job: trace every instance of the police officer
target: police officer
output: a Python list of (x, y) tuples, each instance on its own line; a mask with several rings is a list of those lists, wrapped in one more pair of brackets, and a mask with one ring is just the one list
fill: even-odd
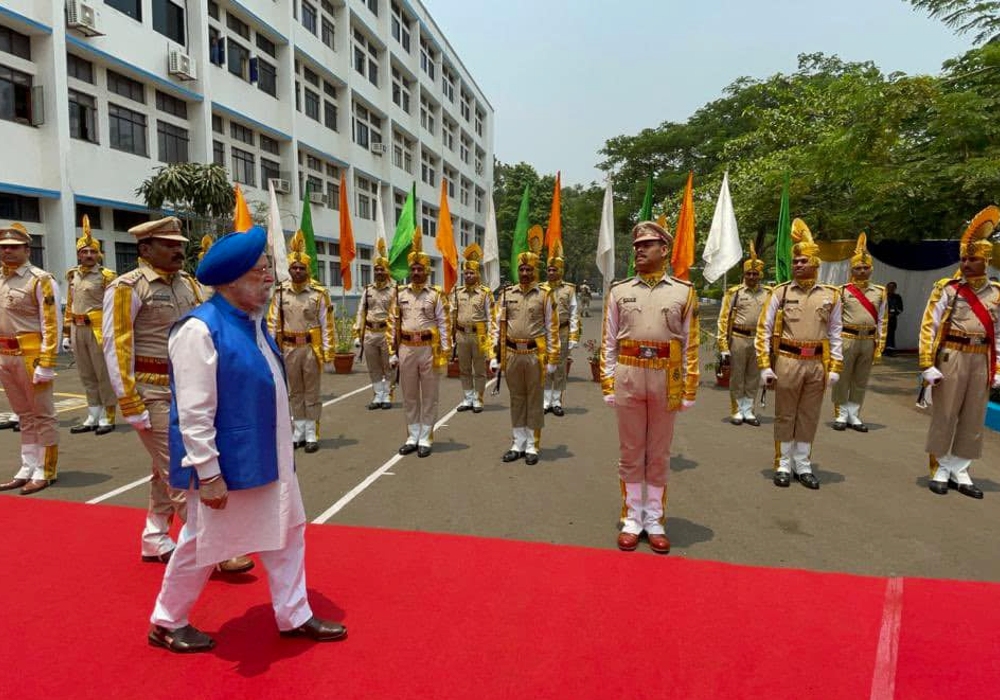
[(586, 317), (590, 317), (590, 308), (593, 292), (588, 282), (588, 280), (584, 279), (577, 289), (581, 310), (581, 316)]
[(692, 284), (665, 274), (671, 240), (665, 229), (655, 222), (642, 221), (632, 229), (636, 276), (611, 286), (606, 303), (602, 334), (601, 381), (605, 403), (616, 408), (619, 437), (619, 475), (622, 503), (618, 549), (634, 551), (644, 530), (653, 552), (668, 553), (671, 545), (664, 529), (670, 451), (677, 412), (693, 407), (699, 378), (698, 358), (699, 334), (697, 297)]
[(392, 370), (389, 364), (389, 354), (385, 331), (388, 326), (388, 318), (396, 286), (391, 283), (385, 240), (380, 237), (377, 242), (377, 254), (373, 262), (374, 282), (365, 287), (353, 329), (356, 349), (362, 348), (373, 391), (373, 400), (367, 405), (369, 410), (390, 409), (392, 404), (391, 389)]
[(20, 489), (21, 494), (30, 495), (46, 488), (57, 479), (58, 444), (58, 429), (53, 399), (53, 383), (59, 343), (58, 306), (58, 287), (52, 275), (30, 263), (30, 234), (21, 223), (13, 223), (0, 229), (0, 262), (2, 266), (0, 277), (0, 380), (12, 409), (20, 419), (21, 465), (12, 480), (0, 484), (0, 490)]
[(555, 373), (546, 377), (543, 401), (544, 410), (560, 417), (565, 415), (562, 400), (566, 388), (568, 364), (571, 351), (578, 346), (580, 335), (580, 324), (576, 290), (575, 285), (565, 282), (563, 278), (565, 263), (561, 241), (557, 240), (550, 249), (547, 264), (547, 281), (541, 285), (543, 289), (550, 292), (557, 307), (559, 322), (560, 345), (562, 351)]
[(106, 288), (117, 277), (114, 272), (102, 266), (100, 244), (92, 235), (88, 216), (84, 215), (82, 223), (83, 234), (76, 242), (78, 265), (66, 272), (67, 296), (63, 325), (63, 350), (73, 352), (76, 366), (87, 396), (88, 416), (83, 422), (71, 427), (70, 432), (75, 434), (93, 431), (99, 436), (115, 431), (116, 394), (111, 386), (102, 348), (103, 299)]
[(495, 357), (491, 339), (494, 335), (493, 298), (491, 290), (480, 282), (480, 267), (483, 250), (474, 242), (463, 250), (463, 286), (456, 286), (453, 295), (453, 299), (455, 351), (459, 364), (463, 398), (457, 409), (459, 412), (472, 411), (477, 414), (482, 412), (486, 380), (486, 364)]

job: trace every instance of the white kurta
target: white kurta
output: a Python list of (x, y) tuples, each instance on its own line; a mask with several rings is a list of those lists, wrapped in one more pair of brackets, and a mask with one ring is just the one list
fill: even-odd
[[(278, 481), (259, 487), (229, 492), (227, 506), (219, 511), (202, 504), (195, 489), (188, 492), (189, 520), (196, 524), (197, 562), (198, 566), (208, 566), (235, 556), (284, 548), (289, 529), (305, 522), (305, 514), (293, 461), (292, 429), (287, 390), (279, 361), (266, 342), (260, 328), (261, 314), (252, 315), (256, 330), (257, 346), (268, 362), (276, 389)], [(173, 369), (180, 430), (187, 455), (182, 464), (194, 467), (202, 480), (220, 472), (215, 438), (216, 380), (218, 356), (207, 327), (200, 319), (189, 319), (171, 334), (168, 347)]]

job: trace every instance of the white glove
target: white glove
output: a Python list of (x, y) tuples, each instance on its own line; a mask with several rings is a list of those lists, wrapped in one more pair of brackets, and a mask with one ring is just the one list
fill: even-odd
[(140, 414), (125, 416), (126, 421), (136, 430), (139, 431), (151, 429), (150, 415), (146, 409)]
[(777, 377), (772, 368), (767, 368), (761, 371), (760, 376), (761, 382), (766, 385), (770, 385), (776, 381)]
[(499, 370), (500, 366), (499, 360), (495, 358), (490, 360), (489, 367), (491, 372), (495, 373)]
[(32, 381), (35, 384), (44, 384), (53, 381), (56, 375), (55, 370), (52, 368), (37, 366), (34, 370)]
[(681, 410), (684, 411), (688, 410), (695, 405), (695, 400), (690, 400), (682, 399), (682, 403)]
[(361, 342), (359, 338), (354, 339), (354, 348), (358, 350), (361, 346)]
[(1000, 374), (996, 374), (993, 379), (992, 384), (992, 388), (995, 389), (1000, 389)]
[(829, 386), (834, 386), (838, 382), (840, 374), (836, 372), (830, 372), (828, 375), (828, 382)]
[(723, 351), (719, 353), (722, 360), (726, 360), (730, 359), (731, 355), (732, 354), (728, 351)]
[(943, 378), (943, 374), (936, 367), (932, 366), (922, 371), (921, 375), (924, 381), (933, 386), (940, 382)]
[(389, 361), (390, 366), (393, 368), (397, 367), (399, 363), (399, 360), (397, 355), (394, 354), (390, 356)]
[(613, 407), (615, 406), (615, 394), (611, 393), (612, 394), (607, 394), (603, 396), (604, 403), (608, 406)]
[(547, 374), (553, 374), (555, 373), (557, 369), (557, 365), (555, 364), (547, 364), (546, 366), (546, 370)]
[(568, 343), (568, 350), (571, 351), (578, 347), (578, 341), (573, 340), (569, 340)]
[(62, 339), (61, 347), (64, 352), (71, 352), (72, 348), (71, 339), (67, 336)]

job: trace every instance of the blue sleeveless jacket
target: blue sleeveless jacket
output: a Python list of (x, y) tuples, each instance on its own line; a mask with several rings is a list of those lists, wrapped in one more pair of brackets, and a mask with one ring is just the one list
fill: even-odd
[[(214, 294), (211, 299), (190, 311), (177, 324), (181, 324), (192, 318), (200, 319), (208, 326), (218, 357), (216, 380), (217, 384), (216, 437), (220, 468), (229, 490), (248, 489), (276, 481), (278, 477), (275, 386), (268, 363), (257, 347), (253, 320), (248, 314), (234, 307), (221, 294)], [(169, 426), (170, 482), (172, 487), (185, 490), (198, 485), (196, 469), (181, 465), (186, 453), (178, 422), (177, 405), (175, 399), (170, 405)], [(263, 318), (261, 324), (268, 345), (283, 368), (280, 352), (264, 326)], [(173, 364), (169, 367), (171, 392), (175, 392)]]

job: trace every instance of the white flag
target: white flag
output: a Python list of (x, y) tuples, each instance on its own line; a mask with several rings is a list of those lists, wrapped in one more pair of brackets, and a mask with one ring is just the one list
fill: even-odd
[(492, 290), (496, 290), (500, 285), (500, 266), (497, 229), (495, 208), (492, 193), (489, 196), (488, 210), (486, 222), (482, 271), (482, 282)]
[(388, 251), (388, 243), (386, 240), (386, 233), (384, 216), (381, 197), (381, 185), (379, 185), (376, 193), (375, 214), (376, 242), (380, 239), (386, 241), (387, 249)]
[(273, 182), (269, 179), (268, 185), (269, 193), (269, 207), (267, 232), (268, 236), (268, 248), (273, 259), (276, 281), (280, 284), (290, 279), (287, 261), (287, 254), (284, 235)]
[(610, 177), (607, 182), (603, 205), (597, 244), (596, 265), (603, 277), (603, 289), (605, 296), (615, 275), (615, 255), (613, 197), (612, 187)]
[(703, 271), (704, 278), (710, 284), (724, 275), (726, 271), (741, 260), (743, 254), (735, 215), (729, 191), (727, 171), (724, 175), (710, 230), (702, 256), (706, 264)]

